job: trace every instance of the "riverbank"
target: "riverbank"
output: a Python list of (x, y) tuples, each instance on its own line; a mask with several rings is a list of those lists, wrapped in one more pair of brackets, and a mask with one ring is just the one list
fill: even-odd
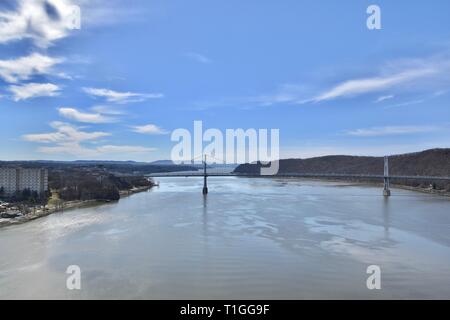
[[(347, 185), (351, 184), (365, 186), (374, 186), (379, 187), (382, 191), (383, 187), (383, 183), (378, 182), (374, 181), (361, 181), (346, 179), (338, 179), (318, 177), (310, 177), (306, 178), (302, 177), (282, 177), (274, 175), (270, 178), (277, 179), (289, 179), (293, 180), (316, 181), (331, 182), (340, 183), (344, 183)], [(417, 192), (430, 194), (447, 197), (450, 197), (450, 191), (445, 190), (441, 189), (437, 189), (418, 187), (403, 185), (390, 182), (391, 189), (394, 188), (412, 191)], [(238, 177), (251, 178), (260, 179), (255, 177), (248, 177), (244, 175)]]
[[(392, 183), (391, 182), (390, 187), (392, 193), (392, 189), (400, 189), (417, 192), (422, 193), (430, 194), (447, 197), (450, 197), (450, 191), (444, 190), (434, 189), (430, 187), (426, 188), (422, 187), (419, 187), (409, 186), (401, 184)], [(360, 185), (365, 185), (376, 186), (380, 188), (381, 191), (384, 187), (383, 183), (366, 181), (345, 181), (349, 183), (354, 183)], [(338, 182), (339, 180), (329, 180), (328, 181)], [(341, 182), (344, 180), (340, 180), (341, 181)], [(316, 179), (319, 180), (321, 179)]]
[[(391, 183), (390, 185), (391, 189), (395, 188), (400, 189), (423, 193), (430, 194), (447, 197), (450, 197), (450, 191), (434, 189), (430, 188), (417, 187)], [(313, 180), (322, 181), (326, 181), (341, 182), (343, 181), (349, 183), (353, 183), (359, 185), (364, 185), (375, 186), (380, 187), (381, 191), (383, 188), (383, 183), (376, 182), (362, 181), (354, 181), (336, 180), (324, 179), (319, 178)]]
[(410, 186), (393, 184), (392, 186), (395, 188), (397, 188), (412, 191), (424, 193), (437, 195), (441, 196), (450, 197), (450, 191), (433, 189), (431, 188), (426, 188), (414, 187)]
[(156, 184), (152, 184), (154, 185), (148, 186), (137, 187), (127, 190), (123, 190), (119, 192), (121, 198), (123, 197), (130, 196), (130, 195), (144, 191), (146, 191), (152, 188), (152, 187), (159, 186)]
[[(66, 201), (61, 203), (57, 206), (48, 206), (43, 209), (38, 209), (31, 213), (17, 217), (13, 218), (0, 218), (0, 228), (15, 225), (21, 224), (44, 217), (57, 212), (61, 212), (72, 209), (81, 208), (105, 204), (114, 201), (109, 201), (94, 199), (90, 200), (82, 200)], [(149, 186), (137, 187), (128, 190), (124, 190), (120, 191), (120, 198), (129, 196), (136, 193), (146, 191), (152, 188), (154, 185)]]

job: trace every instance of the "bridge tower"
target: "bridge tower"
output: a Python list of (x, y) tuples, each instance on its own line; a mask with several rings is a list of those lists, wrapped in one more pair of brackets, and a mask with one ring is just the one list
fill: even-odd
[(389, 169), (389, 165), (388, 156), (385, 156), (384, 159), (384, 185), (383, 194), (385, 197), (389, 197), (391, 195), (390, 186)]
[(207, 179), (206, 162), (206, 154), (204, 157), (204, 163), (203, 161), (204, 167), (204, 179), (203, 192), (202, 190), (203, 195), (204, 195), (208, 194)]

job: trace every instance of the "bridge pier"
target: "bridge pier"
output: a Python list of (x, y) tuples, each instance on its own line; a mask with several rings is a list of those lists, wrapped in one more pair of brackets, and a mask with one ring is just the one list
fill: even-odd
[(387, 197), (391, 196), (391, 192), (389, 188), (390, 187), (386, 187), (386, 180), (385, 182), (385, 186), (383, 190), (383, 194), (386, 198)]
[(204, 175), (204, 184), (202, 192), (204, 196), (205, 195), (208, 194), (207, 179), (206, 175), (205, 177)]
[(207, 180), (206, 163), (206, 156), (205, 154), (204, 165), (204, 182), (203, 189), (202, 191), (203, 195), (207, 195), (208, 193)]
[(390, 186), (389, 167), (388, 157), (386, 155), (384, 158), (384, 183), (383, 194), (386, 198), (387, 197), (391, 196)]

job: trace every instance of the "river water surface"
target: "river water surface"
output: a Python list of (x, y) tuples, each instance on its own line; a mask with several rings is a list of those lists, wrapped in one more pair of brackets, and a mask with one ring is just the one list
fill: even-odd
[[(450, 298), (450, 202), (448, 198), (395, 189), (389, 200), (382, 197), (380, 187), (289, 179), (258, 179), (231, 177), (209, 179), (210, 192), (206, 198), (201, 195), (202, 178), (169, 177), (160, 179), (160, 186), (110, 204), (58, 213), (21, 225), (0, 229), (0, 298), (120, 299), (124, 298), (173, 299), (299, 299), (319, 298), (330, 299)], [(78, 265), (81, 270), (81, 290), (67, 290), (66, 285), (68, 265)], [(381, 269), (381, 290), (368, 290), (366, 284), (368, 265), (378, 265)]]

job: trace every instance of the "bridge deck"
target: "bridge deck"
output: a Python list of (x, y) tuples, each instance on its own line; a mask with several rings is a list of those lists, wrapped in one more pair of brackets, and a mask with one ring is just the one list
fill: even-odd
[[(304, 178), (351, 178), (374, 179), (383, 179), (386, 177), (383, 175), (376, 175), (354, 174), (319, 174), (297, 173), (291, 173), (272, 175), (245, 174), (227, 173), (216, 173), (212, 172), (205, 175), (212, 177), (241, 177), (264, 178), (293, 178), (297, 177)], [(403, 179), (414, 180), (450, 180), (450, 177), (444, 176), (409, 176), (391, 175), (387, 177), (390, 179), (395, 179), (399, 180)], [(195, 173), (182, 173), (172, 172), (170, 173), (157, 173), (148, 175), (148, 177), (202, 177), (204, 176), (203, 172)]]

